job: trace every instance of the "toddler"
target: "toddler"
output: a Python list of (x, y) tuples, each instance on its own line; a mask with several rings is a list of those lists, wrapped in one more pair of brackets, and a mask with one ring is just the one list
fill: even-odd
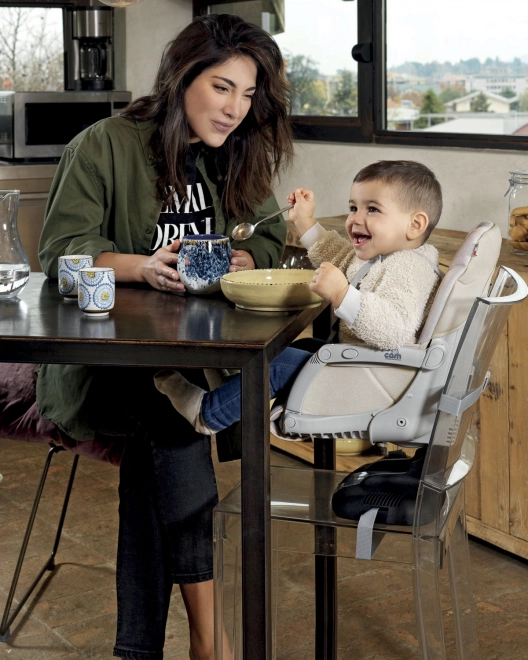
[[(339, 341), (343, 343), (363, 343), (379, 349), (390, 350), (415, 342), (440, 280), (437, 249), (425, 242), (439, 220), (442, 208), (441, 187), (432, 171), (416, 161), (379, 161), (360, 170), (352, 183), (346, 227), (349, 241), (334, 231), (326, 231), (314, 218), (314, 193), (298, 187), (287, 198), (294, 206), (289, 212), (289, 218), (294, 224), (315, 270), (310, 289), (332, 304), (339, 321)], [(166, 370), (155, 375), (156, 388), (168, 396), (174, 406), (201, 434), (213, 434), (240, 420), (240, 375), (233, 376), (210, 393), (190, 383), (178, 371)], [(270, 390), (272, 398), (291, 385), (302, 367), (317, 349), (313, 344), (313, 352), (290, 346), (270, 364)]]

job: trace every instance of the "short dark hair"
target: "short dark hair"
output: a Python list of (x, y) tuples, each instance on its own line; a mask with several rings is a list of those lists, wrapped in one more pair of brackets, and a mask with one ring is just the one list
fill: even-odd
[(360, 183), (370, 181), (379, 180), (394, 187), (397, 200), (403, 211), (408, 212), (423, 210), (429, 218), (429, 223), (424, 240), (426, 240), (440, 219), (442, 208), (442, 193), (440, 184), (431, 170), (421, 163), (407, 160), (380, 160), (360, 170), (354, 179), (353, 183)]

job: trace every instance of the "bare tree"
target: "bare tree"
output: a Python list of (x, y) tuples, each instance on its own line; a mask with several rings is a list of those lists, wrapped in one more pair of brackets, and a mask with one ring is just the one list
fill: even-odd
[(63, 53), (62, 34), (50, 26), (49, 17), (49, 9), (38, 8), (4, 7), (0, 9), (0, 89), (20, 91), (50, 91), (63, 89), (64, 80), (63, 69)]

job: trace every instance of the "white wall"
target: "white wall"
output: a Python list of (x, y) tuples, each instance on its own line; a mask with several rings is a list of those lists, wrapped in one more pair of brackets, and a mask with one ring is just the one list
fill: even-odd
[(468, 231), (479, 221), (488, 220), (498, 224), (506, 238), (508, 225), (508, 197), (504, 196), (509, 186), (509, 171), (528, 168), (528, 152), (414, 147), (400, 147), (373, 145), (352, 145), (306, 142), (298, 142), (296, 146), (296, 156), (292, 170), (285, 174), (275, 190), (279, 204), (285, 201), (287, 194), (297, 186), (312, 188), (316, 194), (316, 215), (320, 217), (347, 214), (350, 186), (353, 178), (359, 169), (377, 160), (390, 159), (407, 159), (422, 162), (433, 170), (441, 184), (443, 192), (444, 208), (438, 227)]
[[(508, 225), (508, 198), (504, 196), (508, 188), (509, 171), (519, 169), (528, 169), (528, 152), (411, 147), (397, 147), (299, 142), (296, 146), (296, 156), (292, 170), (284, 175), (276, 190), (277, 198), (281, 204), (293, 188), (299, 185), (312, 188), (316, 194), (318, 217), (347, 214), (350, 185), (354, 175), (362, 167), (380, 159), (410, 159), (422, 162), (434, 171), (442, 185), (444, 197), (444, 209), (439, 227), (468, 231), (480, 220), (490, 220), (500, 225), (505, 237)], [(171, 38), (192, 20), (192, 0), (143, 0), (143, 2), (120, 11), (126, 11), (126, 84), (134, 98), (150, 92), (163, 48)]]
[(116, 12), (122, 11), (126, 12), (126, 89), (132, 92), (132, 98), (148, 94), (151, 90), (164, 47), (176, 34), (192, 20), (192, 0), (144, 0), (138, 4), (122, 9), (116, 9)]

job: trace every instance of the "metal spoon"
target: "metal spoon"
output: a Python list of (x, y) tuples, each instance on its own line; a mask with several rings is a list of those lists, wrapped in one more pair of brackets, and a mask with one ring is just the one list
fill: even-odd
[(254, 224), (248, 223), (241, 223), (236, 226), (233, 230), (231, 235), (234, 240), (242, 241), (247, 239), (251, 237), (255, 231), (255, 227), (262, 222), (273, 218), (279, 215), (292, 208), (293, 208), (293, 204), (290, 204), (285, 207), (271, 214), (260, 220)]

